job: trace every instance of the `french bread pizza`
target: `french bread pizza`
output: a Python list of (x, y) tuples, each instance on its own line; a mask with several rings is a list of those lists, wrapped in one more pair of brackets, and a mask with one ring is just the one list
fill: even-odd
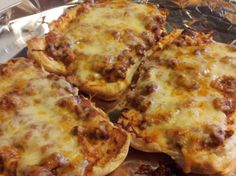
[(0, 166), (0, 175), (7, 176), (90, 176), (94, 175), (99, 176), (108, 174), (118, 167), (122, 163), (126, 156), (128, 151), (130, 138), (128, 134), (122, 129), (113, 125), (108, 119), (107, 115), (102, 111), (94, 106), (88, 99), (77, 95), (79, 91), (75, 88), (62, 77), (54, 74), (50, 74), (41, 68), (36, 66), (32, 60), (23, 58), (18, 58), (9, 61), (5, 64), (0, 65)]
[(50, 32), (41, 38), (34, 38), (28, 41), (28, 56), (36, 61), (44, 67), (47, 71), (66, 76), (68, 81), (78, 87), (83, 92), (104, 100), (116, 100), (129, 86), (133, 76), (147, 50), (160, 40), (165, 33), (165, 22), (167, 11), (159, 9), (154, 5), (150, 4), (139, 4), (129, 0), (101, 0), (96, 2), (84, 3), (70, 9), (62, 16), (57, 20), (50, 24)]
[(139, 69), (139, 77), (137, 81), (129, 90), (122, 113), (119, 119), (118, 123), (132, 135), (131, 146), (139, 150), (149, 152), (162, 152), (168, 154), (175, 160), (185, 173), (193, 173), (215, 175), (231, 175), (235, 168), (236, 152), (236, 143), (235, 124), (236, 116), (235, 112), (236, 104), (236, 47), (216, 42), (212, 40), (209, 34), (186, 30), (181, 33), (175, 31), (176, 36), (171, 34), (164, 39), (164, 41), (171, 41), (162, 48), (158, 46), (154, 49), (150, 57), (143, 63)]

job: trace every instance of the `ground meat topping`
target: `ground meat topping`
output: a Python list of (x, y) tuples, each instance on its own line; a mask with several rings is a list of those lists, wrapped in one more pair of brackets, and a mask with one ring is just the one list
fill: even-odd
[(162, 35), (163, 31), (161, 31), (160, 26), (164, 26), (162, 25), (165, 24), (165, 19), (159, 16), (148, 16), (148, 15), (144, 17), (144, 21), (146, 22), (145, 28), (153, 32), (157, 41), (159, 41)]
[(99, 113), (93, 106), (93, 104), (88, 100), (84, 98), (80, 99), (79, 99), (78, 105), (75, 108), (76, 113), (78, 114), (79, 118), (83, 119), (87, 120), (86, 119), (94, 117), (98, 115)]
[(228, 98), (229, 99), (221, 98), (217, 98), (213, 100), (213, 104), (216, 109), (222, 111), (227, 115), (232, 114), (235, 110), (235, 103), (232, 99)]
[(95, 128), (92, 130), (88, 132), (88, 136), (92, 139), (99, 140), (105, 140), (109, 139), (110, 136), (109, 131), (109, 127), (107, 122), (100, 122), (99, 127)]
[(155, 58), (155, 60), (156, 60), (158, 65), (165, 66), (165, 67), (173, 69), (177, 67), (178, 63), (178, 60), (174, 58), (165, 59)]
[(156, 41), (154, 35), (152, 33), (144, 32), (142, 33), (142, 37), (148, 46), (150, 47), (154, 45)]
[(186, 76), (185, 75), (176, 73), (174, 76), (175, 76), (175, 82), (177, 85), (178, 86), (182, 87), (188, 91), (192, 91), (197, 90), (200, 88), (200, 84), (195, 80), (191, 78), (189, 78)]
[(137, 110), (139, 110), (141, 112), (145, 112), (151, 104), (151, 103), (145, 96), (141, 95), (138, 93), (131, 92), (127, 95), (128, 103)]
[(11, 73), (11, 68), (10, 70), (8, 66), (7, 68), (7, 64), (1, 64), (0, 67), (0, 75), (5, 75)]
[(90, 139), (99, 140), (105, 140), (109, 139), (110, 136), (109, 131), (109, 124), (106, 122), (100, 122), (99, 125), (99, 127), (93, 128), (87, 128), (80, 126), (76, 126), (72, 128), (71, 133), (74, 136), (79, 136), (79, 138), (82, 134), (82, 136), (86, 136)]
[(215, 80), (211, 83), (212, 87), (213, 87), (218, 90), (226, 94), (236, 95), (236, 78), (231, 76), (222, 76)]
[(16, 90), (12, 90), (14, 91), (9, 92), (2, 97), (0, 99), (0, 109), (9, 110), (14, 110), (12, 111), (17, 110), (15, 109), (23, 103), (18, 95), (20, 94), (20, 92)]
[(145, 44), (140, 44), (142, 43), (138, 44), (134, 47), (136, 51), (137, 54), (141, 56), (144, 56), (145, 52), (148, 48)]
[(158, 87), (154, 84), (148, 84), (150, 85), (146, 85), (142, 90), (141, 94), (144, 95), (149, 95), (156, 91)]
[(46, 36), (45, 38), (47, 43), (46, 51), (47, 51), (49, 55), (53, 56), (53, 58), (54, 58), (61, 61), (67, 65), (71, 63), (71, 62), (75, 60), (75, 55), (72, 50), (71, 47), (71, 43), (68, 42), (68, 40), (64, 39), (64, 37), (54, 32), (49, 32)]
[(78, 118), (86, 120), (87, 118), (91, 117), (95, 117), (98, 113), (98, 111), (94, 108), (92, 103), (88, 100), (82, 97), (66, 97), (59, 100), (58, 99), (57, 105), (63, 108), (66, 108), (71, 111), (76, 113), (78, 116)]
[[(99, 72), (100, 74), (104, 76), (105, 79), (109, 82), (114, 82), (120, 79), (124, 79), (126, 78), (126, 74), (131, 64), (132, 65), (135, 63), (132, 56), (131, 55), (129, 50), (124, 50), (118, 57), (117, 55), (116, 61), (112, 61), (115, 59), (111, 57), (107, 57), (103, 63), (96, 64), (95, 66), (95, 70)], [(115, 62), (113, 65), (112, 62)]]
[(58, 100), (57, 105), (63, 108), (68, 108), (70, 110), (74, 111), (75, 107), (77, 104), (77, 99), (73, 97), (64, 97), (66, 98), (62, 98)]
[(0, 173), (2, 173), (4, 175), (11, 176), (15, 176), (18, 164), (20, 158), (18, 152), (15, 148), (7, 147), (2, 147), (4, 148), (0, 148)]
[(195, 31), (186, 29), (187, 30), (184, 30), (181, 36), (176, 39), (173, 43), (174, 44), (177, 46), (181, 47), (184, 46), (198, 46), (203, 44), (207, 44), (212, 42), (211, 38), (209, 34), (207, 35), (202, 33), (196, 32)]
[(207, 139), (206, 139), (202, 142), (202, 146), (205, 148), (216, 148), (222, 145), (223, 145), (223, 144), (226, 139), (231, 137), (234, 133), (232, 130), (223, 130), (222, 128), (215, 126), (210, 126), (212, 127), (207, 127), (206, 129), (206, 133), (209, 135)]

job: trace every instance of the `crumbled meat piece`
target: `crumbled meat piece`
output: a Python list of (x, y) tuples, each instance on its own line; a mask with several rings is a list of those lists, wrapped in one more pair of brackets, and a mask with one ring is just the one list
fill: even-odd
[(43, 159), (40, 165), (44, 167), (50, 171), (57, 168), (65, 165), (68, 164), (68, 159), (67, 159), (62, 155), (59, 153), (54, 153), (50, 155), (47, 158)]
[(133, 59), (128, 50), (124, 50), (117, 58), (116, 62), (113, 65), (110, 60), (114, 60), (113, 59), (108, 57), (108, 59), (106, 59), (104, 63), (101, 63), (95, 66), (96, 71), (97, 71), (102, 75), (103, 75), (106, 80), (110, 82), (114, 82), (120, 79), (125, 79), (128, 68), (135, 63)]
[(138, 125), (137, 125), (140, 130), (145, 130), (149, 125), (150, 127), (150, 121), (149, 121), (144, 117), (139, 123)]
[(236, 51), (236, 46), (234, 45), (228, 45), (228, 49), (233, 52)]
[(210, 138), (206, 140), (203, 145), (204, 145), (204, 147), (212, 148), (216, 148), (223, 144), (224, 140), (224, 136), (223, 135), (219, 133), (220, 134), (214, 135), (216, 134), (212, 134), (208, 137)]
[(90, 106), (86, 107), (86, 106), (77, 105), (75, 110), (76, 110), (77, 115), (78, 113), (79, 118), (81, 118), (86, 119), (86, 118), (91, 116), (90, 113), (91, 107)]
[(156, 91), (157, 87), (157, 86), (153, 84), (148, 84), (150, 85), (146, 85), (142, 91), (141, 94), (144, 95), (149, 95), (154, 92)]
[(0, 148), (0, 173), (2, 173), (4, 175), (11, 176), (15, 176), (18, 164), (20, 158), (18, 152), (15, 148), (7, 147), (2, 147), (4, 148)]
[(0, 99), (0, 109), (9, 110), (15, 110), (17, 106), (18, 107), (21, 104), (23, 103), (18, 95), (21, 93), (16, 90), (13, 91), (12, 91), (6, 94), (2, 97)]
[(228, 56), (226, 56), (222, 58), (221, 57), (220, 62), (225, 64), (232, 63), (233, 58)]
[(176, 68), (178, 64), (178, 60), (174, 58), (165, 59), (155, 58), (155, 60), (156, 60), (158, 65), (164, 66), (168, 68), (172, 68), (172, 69)]
[(212, 127), (207, 127), (206, 129), (206, 133), (209, 135), (208, 138), (203, 141), (203, 147), (206, 148), (216, 148), (222, 145), (227, 138), (231, 137), (234, 133), (233, 131), (229, 130), (224, 130), (219, 127), (215, 126), (210, 126)]
[(128, 30), (128, 29), (124, 31), (124, 35), (123, 39), (126, 44), (127, 45), (132, 48), (136, 46), (142, 42), (138, 36), (138, 34), (131, 30)]
[(79, 99), (78, 105), (75, 108), (75, 110), (78, 116), (78, 118), (85, 119), (92, 117), (95, 117), (98, 113), (98, 111), (94, 108), (92, 104), (89, 100), (82, 98), (83, 99)]
[(86, 136), (90, 139), (99, 140), (105, 140), (109, 139), (110, 136), (109, 131), (109, 127), (107, 123), (108, 122), (100, 122), (99, 125), (99, 127), (90, 128), (86, 128), (82, 126), (76, 126), (72, 128), (71, 133), (72, 135), (77, 136), (80, 138), (82, 137), (80, 136)]
[(142, 33), (142, 37), (148, 46), (150, 47), (154, 45), (156, 41), (154, 35), (152, 33), (144, 32)]
[(76, 112), (78, 116), (78, 118), (85, 119), (89, 118), (90, 117), (95, 117), (98, 113), (97, 111), (93, 106), (90, 101), (84, 98), (80, 99), (81, 98), (70, 97), (66, 97), (61, 99), (57, 101), (58, 106), (59, 106), (63, 108), (67, 108), (71, 111)]
[(99, 127), (96, 128), (91, 130), (91, 131), (88, 132), (88, 136), (92, 139), (99, 140), (105, 140), (109, 139), (110, 135), (109, 132), (109, 128), (107, 122), (100, 122)]
[(67, 65), (74, 61), (76, 56), (75, 55), (71, 48), (71, 44), (62, 36), (53, 32), (49, 32), (46, 36), (45, 38), (47, 43), (46, 51), (56, 59), (60, 60), (61, 61)]
[(155, 35), (157, 41), (159, 41), (161, 39), (162, 33), (162, 32), (160, 28), (158, 28), (153, 31)]
[(231, 76), (224, 76), (222, 77), (221, 77), (213, 81), (211, 85), (216, 89), (226, 94), (231, 94), (235, 95), (236, 93), (236, 78)]
[(73, 94), (77, 94), (77, 90), (78, 92), (77, 88), (72, 87), (71, 84), (70, 84), (64, 81), (66, 80), (63, 79), (57, 79), (59, 80), (55, 80), (52, 84), (52, 86), (51, 84), (52, 88), (56, 88), (58, 90), (63, 91), (63, 90), (69, 93)]
[(115, 39), (119, 40), (121, 36), (121, 33), (118, 31), (112, 31), (112, 34)]
[(181, 36), (176, 39), (173, 43), (174, 44), (177, 46), (181, 47), (184, 46), (198, 46), (203, 44), (207, 44), (212, 42), (210, 35), (208, 35), (201, 33), (186, 29), (187, 30), (184, 30)]
[(115, 64), (113, 70), (112, 68), (111, 73), (109, 77), (109, 81), (114, 82), (118, 79), (125, 79), (126, 77), (126, 73), (128, 69), (128, 66), (124, 64)]
[(138, 55), (143, 56), (144, 56), (146, 49), (147, 51), (147, 46), (143, 44), (137, 44), (135, 47), (135, 49)]
[(153, 31), (160, 27), (162, 23), (163, 24), (165, 23), (164, 19), (159, 16), (153, 16), (155, 17), (151, 16), (148, 16), (148, 15), (143, 18), (145, 18), (144, 21), (146, 22), (146, 26), (145, 27), (149, 30)]
[(63, 108), (67, 108), (72, 111), (74, 111), (77, 104), (77, 99), (73, 97), (64, 97), (66, 98), (62, 98), (58, 100), (57, 105)]
[(37, 166), (29, 166), (24, 172), (24, 176), (54, 176), (49, 170), (43, 167)]
[(110, 56), (107, 56), (103, 58), (102, 59), (98, 58), (99, 62), (94, 62), (94, 63), (93, 67), (95, 71), (99, 72), (101, 75), (106, 76), (107, 73), (111, 72), (111, 71), (113, 68), (114, 57)]
[(147, 110), (151, 103), (145, 96), (135, 93), (131, 92), (126, 96), (128, 96), (128, 100), (129, 104), (137, 110), (142, 111), (140, 112), (145, 112)]
[(50, 143), (52, 144), (46, 144), (40, 147), (40, 151), (43, 153), (45, 153), (49, 151), (54, 145), (55, 144)]
[(216, 109), (222, 111), (226, 114), (228, 115), (229, 114), (233, 113), (235, 110), (235, 104), (232, 99), (218, 98), (217, 98), (213, 100), (213, 104)]
[(234, 131), (232, 130), (229, 130), (225, 131), (225, 137), (226, 139), (232, 137), (234, 135)]
[(71, 130), (71, 134), (74, 136), (79, 136), (77, 135), (82, 134), (86, 133), (86, 129), (84, 127), (80, 126), (74, 126)]
[(154, 117), (150, 119), (150, 122), (155, 124), (159, 124), (163, 122), (166, 122), (171, 119), (171, 115), (167, 113), (160, 113), (156, 114), (155, 116), (152, 116)]
[(186, 76), (185, 75), (176, 73), (174, 76), (175, 76), (175, 83), (179, 86), (183, 87), (184, 88), (188, 91), (198, 90), (200, 88), (200, 84), (198, 82), (191, 78), (189, 78)]
[(4, 75), (8, 74), (12, 72), (11, 69), (10, 70), (8, 66), (7, 68), (7, 64), (1, 64), (0, 67), (0, 75)]
[(155, 34), (155, 38), (158, 42), (163, 34), (163, 32), (160, 27), (161, 26), (165, 23), (165, 19), (159, 16), (145, 16), (144, 19), (145, 17), (144, 21), (146, 22), (145, 28), (146, 26), (146, 29), (150, 30)]

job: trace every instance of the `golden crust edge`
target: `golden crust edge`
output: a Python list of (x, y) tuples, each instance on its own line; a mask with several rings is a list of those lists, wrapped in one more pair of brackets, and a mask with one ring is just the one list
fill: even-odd
[(68, 79), (69, 82), (77, 86), (81, 91), (91, 95), (99, 99), (107, 101), (114, 101), (121, 97), (127, 89), (131, 83), (133, 77), (141, 62), (140, 60), (139, 62), (138, 62), (129, 68), (126, 74), (126, 78), (123, 80), (112, 83), (108, 83), (102, 84), (98, 82), (100, 81), (83, 82), (76, 79), (75, 76), (69, 76)]
[(28, 46), (28, 50), (27, 55), (29, 58), (35, 60), (38, 64), (44, 66), (47, 71), (52, 72), (58, 74), (66, 74), (66, 68), (64, 64), (56, 61), (51, 57), (46, 54), (45, 53), (45, 40), (42, 38), (34, 38), (28, 41), (27, 42)]

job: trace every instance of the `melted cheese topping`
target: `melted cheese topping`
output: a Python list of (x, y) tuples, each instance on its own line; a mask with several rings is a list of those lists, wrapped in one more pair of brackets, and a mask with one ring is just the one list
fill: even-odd
[[(189, 124), (196, 125), (195, 121), (203, 122), (201, 118), (205, 118), (204, 123), (211, 122), (209, 123), (219, 122), (224, 126), (225, 114), (220, 111), (217, 111), (213, 106), (212, 101), (216, 98), (223, 98), (223, 94), (210, 86), (211, 82), (217, 78), (224, 76), (231, 76), (236, 77), (236, 73), (235, 71), (236, 65), (235, 56), (236, 52), (230, 52), (228, 47), (223, 44), (214, 43), (205, 47), (205, 51), (199, 51), (200, 53), (196, 54), (189, 52), (193, 47), (181, 47), (172, 46), (162, 52), (159, 59), (164, 60), (170, 59), (177, 60), (177, 66), (175, 69), (171, 69), (164, 66), (157, 65), (155, 62), (155, 56), (151, 62), (145, 64), (149, 68), (148, 72), (149, 78), (142, 80), (139, 84), (143, 86), (153, 84), (157, 85), (157, 89), (149, 97), (151, 101), (151, 105), (146, 112), (146, 114), (152, 116), (157, 112), (161, 112), (165, 111), (174, 115), (171, 120), (173, 124), (170, 123), (170, 127), (174, 124), (181, 127), (183, 123), (178, 116), (183, 118), (187, 116), (182, 114), (189, 114), (193, 118), (189, 118), (184, 124)], [(184, 90), (184, 87), (179, 86), (175, 79), (176, 74), (180, 74), (190, 80), (196, 80), (201, 87), (195, 91), (188, 91)], [(191, 104), (189, 109), (181, 107), (184, 102)], [(229, 63), (222, 63), (224, 59), (230, 59)]]
[[(227, 120), (229, 117), (221, 110), (216, 108), (213, 103), (216, 98), (225, 98), (224, 94), (211, 86), (212, 81), (223, 76), (231, 76), (236, 78), (236, 50), (226, 45), (213, 42), (210, 44), (203, 44), (199, 46), (183, 46), (179, 47), (173, 44), (162, 51), (158, 51), (154, 53), (151, 59), (145, 62), (141, 69), (141, 74), (135, 88), (132, 92), (136, 93), (136, 97), (131, 98), (130, 103), (131, 107), (129, 111), (123, 113), (124, 118), (121, 117), (120, 121), (127, 129), (131, 125), (136, 132), (132, 134), (133, 136), (133, 146), (139, 149), (161, 152), (165, 152), (174, 158), (183, 168), (185, 172), (196, 172), (209, 174), (229, 171), (225, 168), (235, 159), (236, 155), (232, 146), (236, 147), (236, 139), (235, 135), (231, 136), (227, 139), (223, 135), (226, 131), (233, 130), (235, 133), (235, 125), (228, 124)], [(206, 141), (216, 142), (218, 137), (223, 138), (223, 146), (214, 146), (217, 148), (210, 149), (204, 145)], [(155, 88), (147, 94), (143, 93), (149, 85)], [(141, 147), (137, 144), (140, 139), (140, 135), (144, 141), (141, 145)], [(235, 120), (235, 113), (230, 116)], [(218, 136), (213, 135), (219, 132)], [(143, 99), (137, 97), (143, 97)], [(224, 156), (224, 159), (220, 158)]]

